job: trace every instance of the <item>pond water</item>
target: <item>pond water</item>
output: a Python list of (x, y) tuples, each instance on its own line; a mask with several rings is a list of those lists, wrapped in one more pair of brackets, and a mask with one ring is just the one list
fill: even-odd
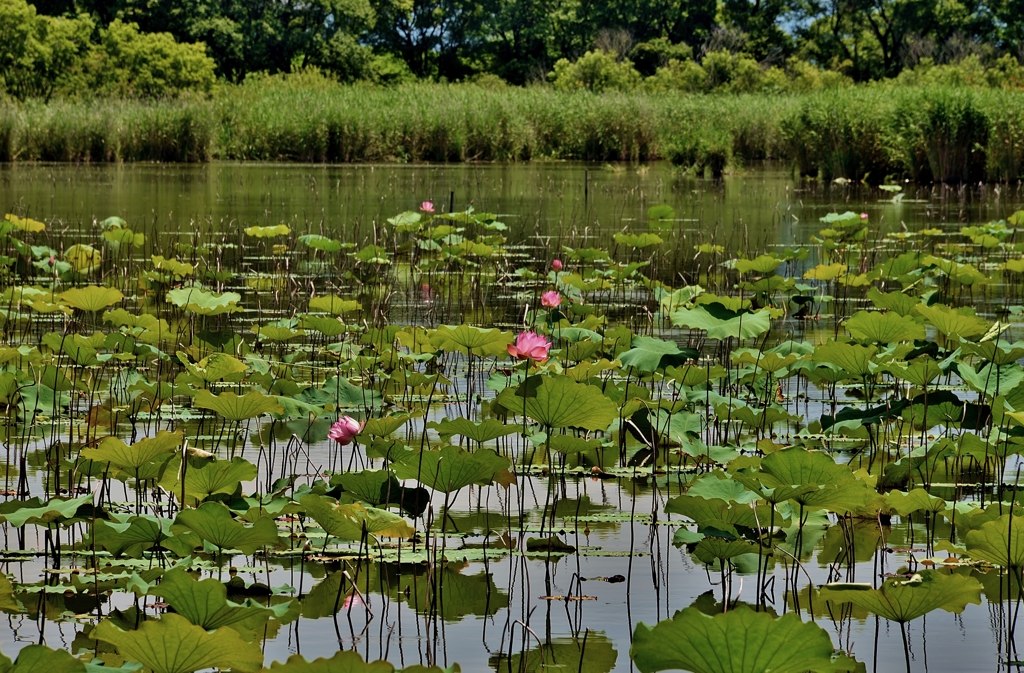
[[(1016, 498), (1018, 434), (1009, 416), (992, 422), (1024, 377), (994, 371), (1012, 392), (971, 384), (994, 373), (972, 358), (969, 371), (948, 368), (970, 358), (940, 320), (888, 308), (904, 337), (858, 339), (872, 364), (861, 376), (812, 377), (818, 345), (845, 333), (840, 320), (872, 306), (870, 284), (933, 304), (972, 307), (1006, 344), (1020, 340), (1021, 281), (1008, 262), (1022, 257), (1014, 231), (984, 230), (995, 242), (964, 242), (962, 230), (1009, 218), (1024, 205), (1019, 187), (900, 186), (900, 191), (799, 180), (780, 167), (753, 167), (716, 182), (681, 174), (667, 166), (592, 166), (558, 163), (450, 166), (211, 165), (20, 165), (0, 168), (0, 208), (46, 224), (6, 230), (1, 393), (6, 474), (3, 568), (14, 584), (0, 589), (0, 651), (11, 657), (35, 642), (119, 667), (130, 650), (114, 637), (96, 639), (98, 621), (129, 630), (181, 606), (149, 585), (178, 562), (229, 585), (229, 599), (282, 606), (295, 597), (293, 614), (235, 626), (263, 651), (265, 666), (297, 653), (310, 660), (348, 649), (401, 666), (460, 664), (463, 671), (627, 671), (636, 625), (653, 625), (692, 605), (710, 615), (745, 603), (774, 615), (796, 612), (869, 670), (1001, 670), (1017, 661), (1014, 630), (1020, 583), (964, 549), (968, 508)], [(756, 452), (772, 454), (789, 445), (828, 451), (838, 466), (877, 493), (923, 486), (946, 503), (901, 517), (887, 499), (882, 515), (862, 516), (866, 507), (778, 507), (786, 522), (759, 536), (738, 518), (695, 519), (674, 505), (720, 477), (735, 487), (732, 511), (751, 506), (752, 486), (732, 479)], [(383, 534), (367, 547), (337, 532), (307, 499), (358, 491), (330, 475), (385, 468), (384, 455), (399, 455), (401, 485), (412, 497), (414, 454), (452, 442), (507, 461), (448, 493), (420, 476), (430, 502), (388, 508), (416, 529), (412, 540)], [(549, 424), (492, 406), (502, 389), (519, 385), (521, 370), (489, 336), (467, 353), (412, 328), (464, 323), (516, 333), (532, 325), (557, 341), (541, 378), (601, 383), (616, 411), (600, 431), (582, 432), (590, 420)], [(830, 582), (870, 583), (920, 570), (977, 582), (980, 599), (935, 610), (901, 625), (849, 603), (823, 602), (816, 589)], [(247, 553), (217, 545), (181, 518), (180, 501), (195, 510), (203, 499), (247, 523), (272, 521), (280, 540)], [(672, 313), (701, 310), (687, 295), (665, 303), (670, 291), (699, 283), (709, 293), (748, 299), (734, 340), (717, 339)], [(116, 543), (138, 513), (176, 523), (164, 535), (207, 544), (203, 551)], [(134, 470), (111, 468), (108, 434), (132, 445), (162, 430), (183, 433)], [(613, 365), (638, 342), (643, 335), (696, 349), (692, 356), (662, 351), (680, 370)], [(343, 414), (404, 419), (341, 448), (327, 436), (332, 420)], [(78, 509), (18, 523), (18, 503), (28, 498), (85, 497)], [(893, 372), (928, 342), (940, 346), (924, 355), (944, 368), (921, 387)], [(266, 411), (234, 420), (204, 389), (220, 395), (258, 390)], [(870, 271), (910, 250), (955, 260), (952, 270), (930, 261), (891, 278)], [(479, 444), (439, 424), (462, 417), (512, 428)], [(699, 536), (752, 545), (743, 553), (706, 563), (696, 554)], [(493, 213), (494, 217), (432, 220), (432, 233), (398, 214), (419, 211), (426, 200), (442, 213)], [(121, 295), (90, 310), (61, 292), (89, 285), (117, 287)], [(900, 416), (922, 391), (956, 418)], [(859, 239), (842, 219), (831, 239), (821, 218), (846, 211), (867, 215)], [(779, 255), (772, 269), (738, 272), (732, 258)], [(188, 449), (208, 451), (185, 461), (208, 481), (198, 487), (176, 474)], [(598, 443), (547, 454), (558, 431)], [(694, 360), (709, 373), (698, 385), (684, 385), (682, 364)], [(781, 365), (764, 377), (763, 353), (783, 343), (805, 343), (777, 351)], [(357, 304), (335, 311), (309, 302), (331, 294)], [(555, 288), (567, 299), (561, 309), (541, 307), (540, 294)], [(767, 305), (777, 310), (762, 330), (742, 331)], [(297, 238), (311, 233), (334, 241), (321, 249)], [(623, 233), (657, 235), (656, 244), (621, 238)], [(731, 418), (741, 408), (754, 410), (754, 423)], [(236, 470), (215, 478), (210, 466), (230, 466)], [(812, 274), (839, 259), (843, 270)], [(565, 272), (549, 271), (553, 259), (565, 260)], [(675, 430), (675, 416), (697, 425)], [(972, 426), (971, 408), (987, 415)]]

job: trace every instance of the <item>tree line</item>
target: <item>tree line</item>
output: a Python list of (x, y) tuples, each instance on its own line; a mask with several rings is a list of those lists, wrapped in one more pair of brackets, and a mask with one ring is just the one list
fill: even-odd
[(637, 82), (656, 77), (714, 83), (716, 76), (705, 58), (741, 57), (766, 71), (809, 66), (856, 82), (895, 77), (917, 66), (961, 62), (1018, 66), (1024, 52), (1024, 0), (39, 0), (32, 6), (24, 0), (0, 0), (0, 81), (9, 97), (28, 98), (86, 92), (114, 95), (158, 96), (181, 91), (208, 91), (216, 81), (239, 82), (254, 73), (285, 73), (314, 68), (343, 82), (367, 80), (385, 84), (413, 79), (502, 81), (518, 85), (561, 78), (563, 83), (587, 79), (575, 72), (599, 56), (618, 65), (598, 64), (606, 70), (620, 68), (613, 81)]

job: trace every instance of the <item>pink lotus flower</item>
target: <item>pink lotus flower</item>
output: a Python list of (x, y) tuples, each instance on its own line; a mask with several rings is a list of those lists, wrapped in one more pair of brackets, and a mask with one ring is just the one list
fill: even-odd
[(519, 360), (528, 360), (539, 363), (546, 361), (549, 357), (549, 353), (552, 344), (548, 339), (531, 331), (527, 331), (519, 334), (514, 345), (509, 345), (507, 348), (509, 354)]
[(860, 215), (860, 219), (863, 220), (867, 220), (869, 217), (868, 213), (861, 213)]
[(552, 262), (551, 267), (553, 271), (558, 272), (563, 269), (563, 265), (562, 261), (558, 259), (554, 259)]
[(360, 422), (346, 415), (335, 422), (332, 426), (328, 434), (329, 437), (337, 442), (343, 447), (352, 443), (357, 435), (361, 432), (366, 422)]
[(429, 201), (425, 201), (421, 203), (420, 210), (427, 213), (432, 213), (435, 211), (434, 204)]
[(556, 308), (561, 304), (563, 299), (557, 291), (552, 290), (542, 294), (541, 299), (542, 306), (549, 308)]

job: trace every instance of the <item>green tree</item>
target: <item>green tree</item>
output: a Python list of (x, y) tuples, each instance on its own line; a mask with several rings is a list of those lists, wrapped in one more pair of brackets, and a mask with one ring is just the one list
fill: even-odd
[(205, 54), (205, 45), (177, 43), (171, 33), (141, 33), (136, 25), (115, 19), (101, 34), (99, 47), (93, 52), (88, 65), (90, 82), (94, 91), (123, 96), (163, 97), (175, 95), (187, 90), (209, 92), (215, 82), (214, 61)]
[(73, 17), (54, 17), (37, 14), (35, 8), (22, 0), (0, 0), (0, 77), (7, 92), (18, 99), (37, 97), (47, 99), (55, 92), (80, 76), (82, 62), (89, 49), (89, 39), (95, 25), (87, 16)]

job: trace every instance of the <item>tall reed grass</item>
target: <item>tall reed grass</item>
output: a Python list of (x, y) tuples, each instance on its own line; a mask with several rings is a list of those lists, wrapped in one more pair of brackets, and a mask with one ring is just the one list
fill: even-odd
[(717, 174), (728, 167), (765, 159), (790, 161), (803, 174), (875, 181), (905, 177), (926, 181), (1017, 180), (1024, 176), (1024, 93), (987, 89), (929, 87), (861, 86), (806, 94), (758, 95), (560, 92), (543, 88), (489, 88), (465, 84), (413, 84), (392, 88), (345, 86), (299, 77), (265, 78), (221, 89), (212, 99), (175, 101), (100, 101), (0, 104), (0, 161), (206, 161), (212, 159), (327, 162), (392, 161), (522, 161), (541, 158), (599, 161), (645, 161), (668, 159), (681, 166)]

